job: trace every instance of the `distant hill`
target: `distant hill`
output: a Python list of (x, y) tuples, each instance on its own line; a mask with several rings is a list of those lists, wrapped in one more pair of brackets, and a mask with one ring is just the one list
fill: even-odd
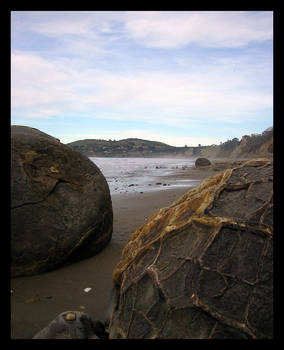
[(71, 147), (75, 150), (84, 154), (90, 157), (153, 157), (168, 156), (183, 155), (186, 148), (184, 147), (176, 147), (172, 146), (159, 142), (155, 141), (151, 141), (134, 138), (127, 138), (129, 139), (118, 140), (120, 141), (88, 139), (76, 141), (66, 144)]
[(261, 134), (244, 135), (241, 140), (234, 138), (218, 145), (191, 147), (174, 147), (161, 142), (145, 140), (134, 138), (130, 138), (117, 141), (113, 140), (86, 139), (73, 142), (66, 144), (71, 148), (90, 157), (179, 157), (194, 158), (198, 157), (217, 158), (222, 158), (243, 159), (257, 157), (273, 157), (273, 129), (271, 126)]

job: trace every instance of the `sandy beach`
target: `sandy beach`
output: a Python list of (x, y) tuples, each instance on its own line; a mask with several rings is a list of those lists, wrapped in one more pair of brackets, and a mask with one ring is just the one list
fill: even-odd
[[(120, 257), (121, 251), (129, 237), (139, 226), (143, 225), (148, 216), (161, 208), (168, 206), (192, 187), (173, 187), (167, 186), (163, 189), (140, 193), (124, 193), (112, 195), (112, 199), (114, 218), (112, 239), (106, 248), (94, 257), (42, 274), (34, 276), (14, 278), (11, 281), (11, 339), (31, 339), (38, 331), (44, 327), (60, 313), (69, 310), (77, 310), (86, 312), (95, 319), (104, 320), (110, 297), (112, 286), (112, 272)], [(208, 171), (198, 170), (194, 168), (178, 173), (174, 177), (182, 180), (187, 178), (196, 179), (195, 186), (205, 178), (216, 173), (212, 170)], [(168, 183), (173, 175), (164, 178)], [(91, 288), (87, 293), (84, 288)]]

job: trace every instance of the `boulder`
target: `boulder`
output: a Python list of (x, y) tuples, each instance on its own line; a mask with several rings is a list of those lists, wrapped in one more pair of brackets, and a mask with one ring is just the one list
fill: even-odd
[(56, 139), (36, 129), (23, 126), (12, 126), (11, 131), (11, 273), (13, 277), (36, 274), (51, 270), (65, 263), (73, 262), (93, 255), (102, 250), (112, 237), (113, 219), (112, 204), (108, 185), (105, 178), (96, 165), (85, 156), (73, 150)]
[(206, 158), (197, 158), (195, 162), (195, 166), (196, 168), (200, 167), (209, 166), (211, 165), (211, 162)]
[(122, 256), (113, 273), (117, 294), (110, 321), (109, 332), (110, 339), (118, 338), (189, 339), (248, 339), (273, 338), (273, 163), (263, 158), (246, 162), (242, 165), (226, 170), (206, 179), (197, 187), (189, 191), (170, 206), (162, 209), (152, 215), (145, 224), (135, 231), (122, 251)]

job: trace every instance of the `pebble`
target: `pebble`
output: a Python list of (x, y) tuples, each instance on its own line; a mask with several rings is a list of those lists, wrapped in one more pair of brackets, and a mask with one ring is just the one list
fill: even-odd
[(65, 317), (66, 320), (68, 321), (72, 321), (76, 319), (76, 315), (73, 313), (68, 313)]
[(84, 292), (88, 293), (92, 288), (88, 287), (84, 289)]
[(52, 172), (55, 173), (59, 173), (59, 171), (56, 167), (52, 166), (48, 169)]
[(34, 303), (35, 302), (40, 301), (40, 298), (36, 297), (34, 298), (30, 298), (26, 300), (26, 303)]

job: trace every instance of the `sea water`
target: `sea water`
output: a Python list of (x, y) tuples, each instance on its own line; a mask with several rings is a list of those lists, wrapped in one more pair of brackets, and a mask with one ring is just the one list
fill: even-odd
[(90, 157), (90, 160), (96, 164), (107, 180), (111, 194), (131, 192), (145, 192), (154, 190), (171, 188), (179, 186), (183, 186), (188, 187), (195, 186), (197, 180), (189, 179), (176, 179), (172, 176), (169, 180), (166, 177), (174, 174), (183, 169), (189, 168), (194, 166), (194, 160), (182, 158), (112, 158)]

